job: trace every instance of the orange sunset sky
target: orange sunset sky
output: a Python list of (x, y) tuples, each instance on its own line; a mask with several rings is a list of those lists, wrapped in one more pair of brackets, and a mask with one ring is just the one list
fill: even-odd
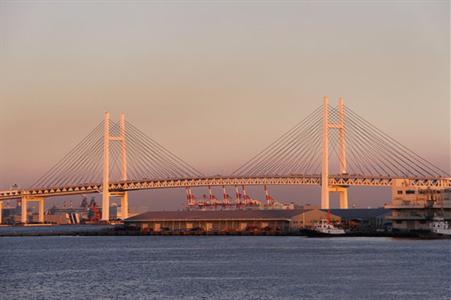
[[(206, 174), (229, 174), (320, 105), (324, 95), (328, 95), (333, 105), (341, 95), (348, 106), (400, 142), (449, 172), (450, 151), (449, 94), (450, 5), (448, 1), (239, 1), (9, 1), (0, 0), (0, 189), (7, 189), (15, 183), (22, 187), (28, 186), (54, 164), (101, 121), (104, 111), (110, 111), (114, 120), (124, 111), (128, 120)], [(181, 208), (184, 190), (131, 193), (130, 205), (133, 210)], [(285, 201), (319, 203), (319, 187), (272, 187), (274, 196)], [(377, 206), (389, 201), (389, 191), (352, 189), (349, 202), (364, 206)], [(254, 194), (261, 197), (262, 193), (259, 188)], [(199, 188), (198, 195), (207, 192)]]

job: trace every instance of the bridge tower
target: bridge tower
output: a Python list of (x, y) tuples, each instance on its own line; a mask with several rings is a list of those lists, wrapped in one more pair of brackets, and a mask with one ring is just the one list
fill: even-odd
[(126, 147), (126, 138), (125, 117), (124, 113), (120, 113), (119, 130), (119, 136), (110, 136), (110, 116), (108, 112), (105, 112), (104, 117), (104, 130), (103, 173), (102, 196), (102, 221), (109, 221), (110, 217), (109, 211), (110, 205), (110, 196), (121, 197), (121, 215), (122, 219), (128, 218), (128, 195), (127, 191), (110, 193), (109, 189), (110, 171), (109, 160), (110, 148), (110, 141), (116, 141), (120, 143), (121, 155), (121, 180), (127, 180), (127, 170)]
[(340, 197), (340, 209), (348, 209), (348, 186), (329, 186), (329, 129), (339, 129), (339, 169), (340, 175), (347, 174), (346, 167), (347, 169), (346, 160), (345, 129), (345, 119), (344, 104), (342, 96), (339, 98), (338, 107), (338, 123), (329, 123), (329, 101), (328, 97), (323, 97), (323, 115), (322, 138), (322, 166), (321, 209), (330, 209), (330, 192), (338, 192)]

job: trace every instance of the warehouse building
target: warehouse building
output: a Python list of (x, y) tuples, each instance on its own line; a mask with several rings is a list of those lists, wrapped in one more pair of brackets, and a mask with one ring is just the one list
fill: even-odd
[[(228, 210), (206, 211), (152, 211), (134, 216), (125, 220), (125, 225), (129, 228), (135, 228), (145, 232), (170, 232), (177, 233), (204, 232), (219, 233), (252, 232), (285, 233), (297, 230), (304, 227), (310, 227), (321, 219), (329, 217), (327, 211), (323, 211), (318, 209), (308, 210), (299, 209), (287, 210)], [(332, 214), (330, 216), (332, 222), (340, 222), (341, 218)]]
[(373, 231), (388, 230), (391, 226), (391, 221), (388, 220), (391, 213), (390, 209), (382, 208), (377, 208), (373, 209), (331, 209), (331, 214), (341, 217), (341, 223), (346, 229), (358, 231)]

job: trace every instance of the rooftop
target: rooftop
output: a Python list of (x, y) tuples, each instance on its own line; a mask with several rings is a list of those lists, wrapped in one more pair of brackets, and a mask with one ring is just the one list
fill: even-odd
[(304, 210), (303, 209), (285, 210), (259, 210), (255, 209), (253, 210), (227, 210), (205, 211), (149, 211), (126, 219), (125, 222), (136, 222), (154, 220), (228, 220), (232, 219), (243, 220), (256, 219), (279, 220), (286, 220), (291, 218), (292, 216), (302, 214)]
[[(305, 211), (309, 211), (313, 209), (301, 209), (287, 210), (277, 209), (269, 210), (250, 209), (246, 210), (212, 210), (202, 211), (198, 210), (188, 211), (151, 211), (136, 215), (125, 220), (125, 222), (163, 221), (176, 221), (199, 220), (249, 220), (253, 219), (268, 220), (286, 220), (290, 219), (294, 216), (302, 214)], [(381, 216), (385, 216), (390, 214), (390, 209), (377, 208), (375, 209), (330, 209), (331, 214), (338, 216), (344, 219), (364, 219), (373, 218)], [(328, 210), (321, 210), (326, 212)]]

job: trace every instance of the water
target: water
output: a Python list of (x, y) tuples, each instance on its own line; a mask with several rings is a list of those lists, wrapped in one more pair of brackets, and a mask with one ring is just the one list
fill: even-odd
[(349, 238), (315, 239), (300, 237), (246, 237), (206, 236), (194, 237), (172, 236), (121, 236), (103, 237), (54, 236), (50, 237), (0, 237), (0, 299), (123, 299), (127, 298), (136, 299), (450, 299), (451, 260), (450, 240), (401, 240), (386, 238)]
[(0, 227), (0, 236), (17, 235), (46, 235), (67, 234), (76, 233), (97, 232), (115, 227), (111, 225), (53, 225), (51, 226), (8, 226)]

